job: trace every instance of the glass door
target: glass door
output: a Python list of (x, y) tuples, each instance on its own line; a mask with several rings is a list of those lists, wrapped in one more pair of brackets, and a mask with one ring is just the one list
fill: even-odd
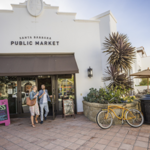
[(21, 84), (20, 82), (21, 86), (21, 87), (20, 91), (21, 90), (20, 94), (19, 98), (20, 96), (21, 108), (21, 114), (30, 114), (29, 107), (30, 106), (26, 105), (26, 98), (29, 97), (29, 94), (31, 91), (32, 86), (36, 85), (36, 78), (34, 77), (21, 77)]
[(51, 102), (48, 102), (49, 108), (49, 114), (47, 114), (53, 118), (51, 119), (55, 119), (56, 111), (55, 106), (56, 108), (55, 98), (56, 98), (55, 94), (56, 94), (55, 90), (56, 92), (55, 86), (56, 88), (55, 83), (56, 80), (54, 79), (57, 78), (53, 75), (54, 76), (47, 75), (49, 76), (38, 76), (38, 90), (42, 89), (41, 88), (41, 85), (44, 84), (46, 89), (48, 90), (48, 94), (51, 95), (52, 95)]
[[(48, 94), (51, 95), (52, 95), (52, 87), (51, 80), (51, 76), (38, 76), (38, 91), (42, 90), (41, 89), (41, 85), (44, 84), (45, 85), (45, 89), (49, 90), (48, 91)], [(52, 116), (53, 115), (52, 108), (52, 103), (50, 102), (48, 102), (49, 108), (49, 114), (47, 115)]]
[(8, 99), (9, 107), (10, 117), (23, 117), (25, 115), (29, 116), (30, 114), (29, 110), (29, 106), (26, 105), (26, 99), (29, 95), (30, 90), (31, 92), (31, 87), (35, 85), (36, 85), (36, 77), (24, 77), (8, 76), (2, 76), (4, 77), (0, 77), (0, 99)]

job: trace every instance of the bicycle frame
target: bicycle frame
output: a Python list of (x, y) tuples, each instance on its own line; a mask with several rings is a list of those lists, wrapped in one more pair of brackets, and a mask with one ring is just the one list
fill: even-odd
[[(113, 106), (108, 106), (108, 111), (105, 117), (107, 119), (109, 112), (112, 114), (113, 113), (116, 117), (117, 118), (121, 120), (127, 120), (126, 116), (125, 116), (128, 110), (131, 115), (132, 116), (134, 116), (129, 118), (128, 119), (128, 120), (136, 118), (130, 110), (124, 107), (120, 106), (114, 106), (116, 105)], [(117, 114), (116, 114), (114, 110), (116, 109), (121, 109), (122, 110), (122, 114), (120, 118)]]

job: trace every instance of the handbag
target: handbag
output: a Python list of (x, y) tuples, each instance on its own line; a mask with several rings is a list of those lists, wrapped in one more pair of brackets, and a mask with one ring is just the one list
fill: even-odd
[(34, 106), (36, 103), (36, 99), (35, 97), (32, 101), (29, 96), (28, 98), (27, 96), (26, 100), (26, 104), (29, 106)]

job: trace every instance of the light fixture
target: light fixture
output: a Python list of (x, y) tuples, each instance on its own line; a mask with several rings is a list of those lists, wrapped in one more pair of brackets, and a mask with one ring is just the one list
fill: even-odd
[(93, 77), (93, 69), (89, 67), (88, 70), (88, 77), (91, 77), (89, 78)]
[(38, 75), (38, 78), (42, 78), (41, 74), (39, 77)]
[(140, 72), (142, 70), (140, 69), (137, 71)]

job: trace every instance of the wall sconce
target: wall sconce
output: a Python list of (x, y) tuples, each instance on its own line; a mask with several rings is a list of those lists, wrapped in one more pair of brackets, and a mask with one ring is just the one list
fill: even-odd
[(91, 77), (89, 78), (93, 77), (93, 69), (89, 67), (88, 70), (88, 77)]

